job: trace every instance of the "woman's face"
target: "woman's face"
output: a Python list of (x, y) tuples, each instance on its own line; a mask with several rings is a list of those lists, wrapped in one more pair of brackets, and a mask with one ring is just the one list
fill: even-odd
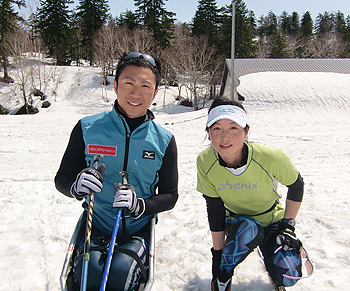
[(240, 126), (236, 123), (228, 119), (221, 119), (214, 123), (209, 129), (209, 139), (211, 143), (214, 148), (220, 155), (222, 159), (226, 162), (228, 166), (235, 166), (241, 163), (243, 153), (242, 152), (244, 141), (248, 136), (248, 131)]

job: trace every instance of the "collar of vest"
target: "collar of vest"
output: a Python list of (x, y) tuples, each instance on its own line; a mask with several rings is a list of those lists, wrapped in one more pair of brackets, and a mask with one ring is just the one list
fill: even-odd
[[(146, 113), (144, 122), (148, 121), (149, 120), (153, 120), (155, 117), (153, 113), (148, 108)], [(114, 105), (114, 110), (120, 115), (124, 116), (125, 119), (125, 114), (120, 111), (117, 100), (116, 98)]]

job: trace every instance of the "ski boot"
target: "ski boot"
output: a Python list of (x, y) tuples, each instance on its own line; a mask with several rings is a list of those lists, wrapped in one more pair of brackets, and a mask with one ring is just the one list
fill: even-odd
[(275, 282), (271, 279), (271, 282), (273, 286), (275, 291), (286, 291), (285, 287), (280, 285), (279, 284)]
[(216, 280), (211, 282), (211, 291), (230, 291), (231, 289), (231, 283), (232, 279), (230, 278), (226, 283), (220, 282), (217, 278)]

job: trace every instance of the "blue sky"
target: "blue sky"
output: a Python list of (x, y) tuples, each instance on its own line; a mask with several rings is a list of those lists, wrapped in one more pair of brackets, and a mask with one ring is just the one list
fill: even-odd
[[(258, 19), (261, 15), (267, 15), (271, 9), (279, 17), (285, 9), (291, 15), (293, 11), (297, 11), (301, 17), (306, 11), (310, 12), (313, 20), (315, 20), (318, 14), (326, 11), (331, 12), (336, 12), (339, 10), (344, 13), (346, 18), (350, 13), (350, 0), (330, 0), (326, 1), (318, 0), (245, 0), (244, 2), (249, 10), (253, 10)], [(167, 10), (176, 13), (176, 18), (182, 22), (190, 22), (194, 15), (198, 5), (198, 0), (165, 0), (164, 2)], [(124, 12), (128, 9), (133, 11), (135, 8), (133, 0), (109, 0), (108, 2), (110, 6), (110, 12), (114, 17), (120, 15), (120, 13)], [(26, 0), (27, 8), (23, 11), (24, 16), (29, 16), (29, 12), (35, 10), (35, 7), (39, 5), (39, 0)], [(217, 0), (218, 7), (226, 5), (231, 5), (231, 0)], [(79, 0), (75, 0), (75, 7), (79, 2)]]
[[(249, 10), (253, 10), (256, 16), (267, 15), (271, 9), (278, 17), (285, 10), (291, 15), (293, 11), (297, 11), (301, 17), (308, 10), (311, 14), (314, 21), (318, 14), (326, 11), (331, 12), (340, 10), (346, 16), (350, 15), (350, 0), (330, 0), (328, 1), (312, 0), (246, 0), (244, 2)], [(194, 0), (167, 0), (169, 1), (164, 1), (166, 9), (176, 13), (176, 18), (182, 22), (189, 22), (194, 15), (198, 5), (198, 1)], [(110, 12), (114, 16), (116, 16), (127, 9), (132, 10), (135, 8), (133, 0), (109, 0), (109, 4), (111, 8)], [(219, 7), (232, 4), (231, 0), (217, 0), (217, 4)]]

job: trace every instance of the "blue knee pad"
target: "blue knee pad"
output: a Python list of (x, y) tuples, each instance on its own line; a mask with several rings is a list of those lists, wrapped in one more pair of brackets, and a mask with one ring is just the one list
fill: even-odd
[[(294, 250), (286, 250), (288, 251), (281, 250), (273, 254), (274, 279), (281, 285), (288, 287), (295, 285), (299, 279), (294, 279), (288, 278), (282, 275), (286, 275), (296, 277), (302, 277), (301, 268), (301, 264), (302, 264), (301, 260), (300, 251)], [(277, 243), (274, 248), (275, 251), (277, 247)]]
[(229, 227), (227, 236), (227, 240), (225, 246), (223, 250), (220, 268), (220, 270), (232, 275), (234, 268), (248, 256), (252, 252), (254, 248), (261, 244), (264, 238), (264, 231), (262, 227), (259, 222), (252, 218), (248, 216), (243, 216), (239, 215), (232, 219), (231, 217), (226, 220), (227, 226)]

